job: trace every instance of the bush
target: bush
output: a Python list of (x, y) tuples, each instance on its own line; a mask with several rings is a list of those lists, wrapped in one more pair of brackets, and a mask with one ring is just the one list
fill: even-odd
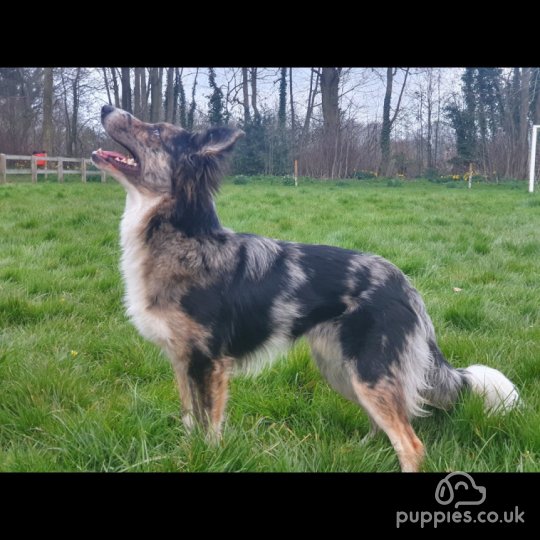
[(387, 187), (403, 187), (403, 182), (397, 179), (389, 179), (387, 182)]
[(427, 179), (433, 181), (437, 179), (440, 176), (436, 168), (427, 168), (423, 176)]
[(362, 171), (357, 171), (353, 174), (353, 178), (358, 180), (371, 179), (378, 177), (376, 172), (361, 170)]
[(243, 175), (236, 175), (233, 179), (233, 184), (238, 185), (247, 185), (249, 180), (247, 176)]

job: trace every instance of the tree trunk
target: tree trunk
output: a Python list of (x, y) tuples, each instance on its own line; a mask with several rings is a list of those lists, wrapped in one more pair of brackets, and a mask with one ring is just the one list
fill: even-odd
[(386, 84), (385, 95), (383, 103), (383, 115), (380, 138), (381, 158), (381, 164), (379, 172), (384, 175), (389, 175), (391, 166), (390, 153), (390, 141), (391, 131), (398, 114), (409, 71), (409, 68), (406, 69), (403, 83), (393, 115), (391, 117), (391, 103), (394, 78), (397, 72), (397, 68), (387, 68), (386, 79)]
[(115, 103), (115, 107), (120, 107), (120, 103), (119, 90), (116, 68), (112, 67), (114, 68), (111, 68), (112, 80), (114, 96)]
[(122, 67), (121, 70), (122, 94), (122, 108), (128, 112), (133, 113), (132, 104), (132, 100), (131, 83), (130, 76), (131, 76), (129, 67)]
[(134, 79), (135, 77), (134, 86), (134, 114), (137, 118), (141, 118), (141, 72), (143, 68), (134, 68)]
[(186, 111), (186, 103), (185, 92), (182, 80), (183, 69), (179, 73), (177, 70), (176, 86), (175, 91), (178, 96), (178, 122), (180, 123), (181, 127), (185, 128), (187, 124)]
[(53, 68), (44, 68), (43, 100), (43, 114), (42, 137), (42, 149), (50, 155), (52, 154), (53, 146), (52, 137), (53, 139)]
[(197, 82), (198, 74), (199, 69), (197, 68), (192, 88), (191, 101), (188, 113), (187, 114), (187, 119), (186, 123), (187, 125), (187, 129), (191, 131), (194, 126), (194, 118), (196, 107), (196, 103), (195, 99)]
[(248, 68), (242, 67), (242, 81), (243, 97), (244, 119), (244, 125), (249, 124), (251, 121), (249, 101), (248, 80)]
[(520, 103), (520, 133), (519, 137), (520, 143), (520, 154), (521, 158), (520, 167), (520, 178), (527, 178), (528, 153), (528, 142), (529, 124), (528, 120), (529, 106), (529, 98), (530, 82), (531, 68), (522, 68)]
[(108, 104), (112, 106), (112, 102), (109, 84), (107, 73), (107, 69), (106, 68), (102, 68), (104, 79), (105, 87), (107, 94), (108, 100)]
[(428, 75), (427, 102), (427, 139), (426, 143), (427, 157), (427, 168), (431, 171), (434, 165), (433, 158), (432, 134), (433, 130), (432, 118), (433, 106), (433, 70), (430, 68)]
[(322, 68), (321, 77), (321, 88), (322, 108), (324, 127), (325, 133), (334, 136), (339, 126), (339, 81), (341, 68)]
[(251, 103), (253, 111), (254, 119), (258, 119), (260, 115), (259, 116), (259, 111), (257, 105), (257, 68), (251, 68)]
[(295, 112), (293, 98), (293, 91), (292, 72), (292, 68), (289, 68), (289, 96), (291, 116), (291, 137), (293, 153), (293, 156), (296, 156), (296, 152), (295, 148), (296, 144), (296, 129)]
[[(312, 69), (310, 79), (310, 85), (308, 97), (306, 114), (302, 131), (302, 147), (304, 146), (308, 136), (309, 132), (311, 119), (313, 111), (315, 98), (317, 91), (319, 79), (319, 72)], [(315, 84), (314, 81), (314, 74), (315, 76)]]
[(286, 126), (286, 108), (287, 86), (286, 76), (287, 74), (287, 68), (281, 68), (280, 84), (279, 91), (279, 97), (278, 120), (278, 125), (280, 130), (283, 131)]
[(173, 124), (174, 102), (174, 68), (169, 67), (167, 70), (166, 93), (166, 102), (165, 121)]
[(163, 68), (157, 68), (153, 67), (150, 74), (151, 94), (151, 99), (150, 122), (153, 123), (161, 122), (163, 119), (162, 86), (163, 74)]
[(323, 123), (324, 130), (323, 137), (324, 175), (332, 178), (335, 168), (335, 162), (337, 154), (340, 116), (339, 107), (339, 87), (341, 68), (322, 68), (320, 76)]
[(437, 117), (435, 131), (435, 136), (434, 159), (434, 166), (438, 168), (439, 144), (440, 117), (441, 105), (441, 71), (439, 67), (437, 77)]
[(140, 76), (141, 78), (141, 118), (144, 122), (148, 120), (148, 91), (146, 81), (146, 68), (141, 68)]
[(383, 114), (380, 138), (381, 158), (381, 164), (379, 170), (379, 174), (386, 174), (389, 163), (390, 153), (390, 142), (391, 124), (390, 117), (392, 92), (393, 82), (395, 73), (394, 68), (388, 67), (386, 74), (386, 86), (383, 104)]
[(173, 97), (173, 107), (172, 124), (176, 124), (178, 120), (178, 110), (181, 79), (181, 73), (179, 68), (174, 68), (174, 74)]
[(540, 125), (540, 68), (535, 68), (535, 97), (536, 95), (535, 103), (533, 119), (533, 123), (536, 125)]

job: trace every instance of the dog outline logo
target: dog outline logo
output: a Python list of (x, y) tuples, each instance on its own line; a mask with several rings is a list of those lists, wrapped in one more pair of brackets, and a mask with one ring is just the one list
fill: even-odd
[[(470, 475), (464, 472), (457, 471), (449, 474), (438, 483), (435, 493), (435, 498), (438, 503), (442, 505), (447, 505), (452, 503), (455, 499), (459, 499), (465, 495), (464, 490), (466, 490), (470, 496), (474, 491), (481, 494), (480, 500), (458, 500), (455, 504), (455, 509), (459, 506), (469, 505), (473, 506), (482, 504), (486, 498), (486, 488), (483, 486), (478, 486)], [(458, 489), (461, 492), (457, 493)]]

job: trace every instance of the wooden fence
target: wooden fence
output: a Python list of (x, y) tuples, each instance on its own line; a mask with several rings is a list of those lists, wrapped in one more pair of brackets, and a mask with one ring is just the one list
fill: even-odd
[[(31, 174), (32, 178), (32, 183), (36, 183), (38, 178), (38, 174), (44, 174), (46, 178), (48, 174), (57, 174), (59, 183), (64, 181), (64, 175), (71, 174), (79, 174), (84, 184), (87, 180), (87, 176), (92, 175), (101, 175), (101, 182), (106, 182), (106, 173), (96, 168), (91, 159), (81, 158), (51, 157), (36, 156), (10, 155), (0, 153), (0, 183), (5, 183), (7, 180), (7, 176), (16, 175), (26, 175)], [(30, 168), (9, 167), (9, 161), (17, 161), (19, 166), (21, 162), (29, 162)], [(46, 168), (38, 167), (38, 161), (44, 161), (48, 164)], [(79, 165), (71, 167), (64, 167), (64, 163), (71, 163)], [(50, 168), (50, 162), (56, 162), (56, 168)], [(88, 166), (93, 167), (88, 170)]]

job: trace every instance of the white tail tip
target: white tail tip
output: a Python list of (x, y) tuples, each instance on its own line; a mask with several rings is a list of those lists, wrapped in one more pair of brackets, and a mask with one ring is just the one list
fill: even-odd
[(512, 382), (498, 370), (482, 365), (472, 365), (465, 369), (467, 380), (475, 393), (483, 396), (485, 405), (486, 412), (491, 413), (500, 412), (506, 412), (520, 404), (521, 400), (518, 391)]

